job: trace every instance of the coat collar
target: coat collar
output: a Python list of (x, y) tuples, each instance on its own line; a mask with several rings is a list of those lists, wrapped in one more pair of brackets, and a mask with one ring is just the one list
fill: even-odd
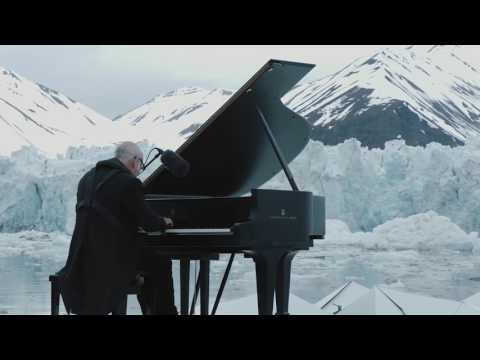
[(99, 161), (96, 165), (97, 168), (103, 167), (120, 170), (124, 172), (129, 172), (127, 173), (131, 174), (130, 170), (119, 160), (116, 158), (110, 158), (112, 159), (102, 160), (104, 161)]

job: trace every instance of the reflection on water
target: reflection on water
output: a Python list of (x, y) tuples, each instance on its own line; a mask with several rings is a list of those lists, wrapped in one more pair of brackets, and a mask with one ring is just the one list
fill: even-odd
[[(399, 289), (439, 297), (460, 300), (480, 291), (480, 264), (478, 256), (452, 251), (432, 253), (419, 253), (415, 251), (369, 251), (359, 248), (335, 246), (331, 245), (322, 247), (318, 244), (308, 252), (299, 253), (293, 262), (291, 292), (313, 303), (348, 281), (353, 280), (369, 287), (379, 284), (397, 284)], [(61, 268), (63, 263), (45, 260), (39, 261), (27, 256), (0, 257), (0, 314), (50, 314), (50, 285), (47, 277)], [(253, 260), (237, 255), (222, 300), (229, 300), (255, 293), (255, 276)], [(223, 255), (220, 260), (212, 262), (211, 271), (211, 294), (210, 307), (212, 306), (229, 257)], [(135, 296), (129, 296), (128, 314), (140, 314), (140, 310)], [(178, 264), (175, 260), (173, 269), (177, 307), (179, 301)], [(193, 262), (191, 269), (191, 281), (190, 294), (193, 295), (193, 279), (198, 270)], [(65, 312), (62, 303), (61, 313)]]
[[(44, 261), (40, 262), (24, 255), (0, 258), (0, 314), (50, 314), (50, 284), (48, 277), (63, 267), (64, 263), (58, 263), (50, 261)], [(255, 292), (254, 274), (245, 277), (245, 271), (233, 268), (229, 276), (230, 282), (221, 298), (226, 300), (243, 296)], [(223, 258), (211, 266), (211, 305), (212, 305), (225, 268), (227, 258)], [(129, 295), (127, 314), (142, 314), (135, 295)], [(179, 263), (174, 260), (173, 273), (175, 281), (175, 295), (179, 293)], [(190, 296), (192, 297), (194, 289), (192, 280), (198, 275), (199, 269), (197, 262), (193, 262), (191, 268), (191, 277)], [(60, 313), (66, 313), (61, 302)], [(180, 308), (178, 295), (176, 296), (177, 307)]]
[(0, 258), (0, 312), (11, 314), (41, 314), (49, 312), (50, 294), (48, 278), (49, 272), (54, 270), (53, 264), (41, 264), (34, 262), (31, 258), (22, 256), (13, 256), (15, 257)]
[(329, 245), (323, 246), (319, 244), (309, 251), (299, 254), (293, 267), (292, 282), (292, 292), (311, 302), (315, 302), (349, 280), (355, 281), (365, 286), (370, 287), (380, 284), (396, 287), (398, 290), (460, 301), (480, 291), (480, 282), (474, 280), (480, 276), (480, 256), (471, 253), (443, 249), (423, 252), (411, 250), (397, 251), (373, 251), (351, 246)]

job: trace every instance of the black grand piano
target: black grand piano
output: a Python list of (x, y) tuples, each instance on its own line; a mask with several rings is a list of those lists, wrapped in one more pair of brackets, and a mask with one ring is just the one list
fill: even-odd
[[(277, 314), (288, 314), (291, 262), (297, 252), (311, 248), (314, 239), (323, 239), (325, 232), (325, 198), (298, 189), (288, 165), (304, 148), (309, 140), (311, 126), (300, 116), (282, 104), (281, 99), (314, 65), (276, 60), (270, 60), (190, 137), (175, 152), (191, 164), (188, 176), (176, 178), (161, 165), (144, 182), (146, 202), (160, 215), (171, 217), (175, 227), (160, 233), (138, 232), (139, 239), (144, 242), (144, 251), (180, 260), (180, 284), (181, 314), (189, 314), (189, 281), (191, 260), (199, 260), (200, 268), (190, 311), (192, 315), (197, 297), (200, 292), (200, 314), (209, 315), (209, 261), (219, 259), (219, 254), (231, 254), (212, 312), (216, 311), (235, 254), (242, 254), (255, 262), (259, 315), (272, 314), (274, 297), (276, 301)], [(257, 189), (283, 169), (293, 191)]]

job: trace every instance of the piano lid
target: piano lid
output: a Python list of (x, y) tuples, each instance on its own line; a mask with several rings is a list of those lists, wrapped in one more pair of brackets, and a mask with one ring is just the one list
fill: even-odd
[(311, 126), (305, 119), (282, 104), (281, 98), (302, 78), (312, 69), (315, 65), (277, 60), (270, 60), (190, 137), (175, 151), (190, 163), (190, 172), (185, 178), (176, 178), (167, 171), (164, 166), (160, 166), (144, 181), (145, 193), (154, 194), (194, 195), (211, 196), (241, 196), (261, 186), (282, 170), (281, 164), (276, 156), (256, 110), (256, 105), (261, 109), (288, 164), (306, 147), (310, 137)]

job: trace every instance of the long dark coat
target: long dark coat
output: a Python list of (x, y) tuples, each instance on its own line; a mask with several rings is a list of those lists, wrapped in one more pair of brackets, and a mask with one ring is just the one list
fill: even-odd
[(139, 227), (152, 231), (165, 229), (166, 225), (163, 219), (156, 214), (145, 204), (142, 183), (116, 158), (99, 162), (83, 176), (78, 185), (76, 215), (76, 222), (65, 267), (59, 272), (62, 297), (68, 311), (77, 314), (108, 314), (115, 309), (119, 300), (124, 296), (129, 284), (135, 278), (141, 245), (136, 239), (136, 233)]

